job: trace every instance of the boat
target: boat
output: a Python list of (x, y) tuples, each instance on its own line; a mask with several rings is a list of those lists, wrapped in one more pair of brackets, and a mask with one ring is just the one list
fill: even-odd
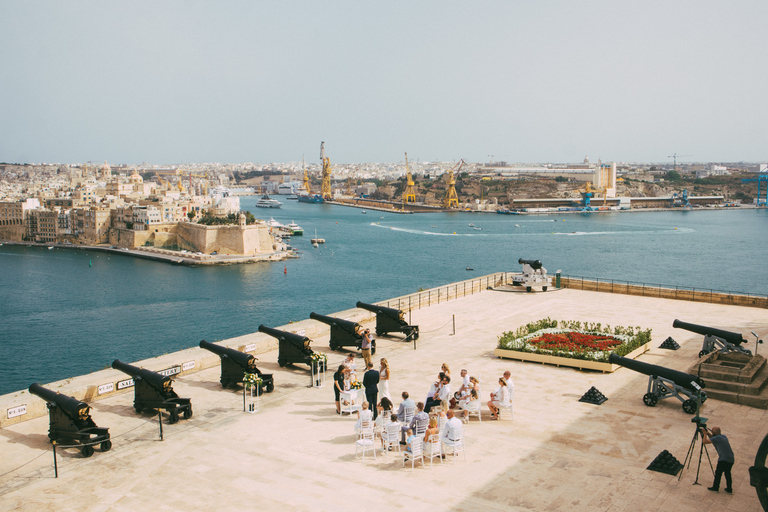
[(297, 200), (298, 198), (299, 197), (295, 194), (292, 194), (287, 197), (288, 200)]
[(278, 201), (270, 198), (267, 194), (264, 194), (255, 204), (256, 207), (265, 208), (280, 208), (282, 204)]
[(297, 198), (299, 202), (312, 203), (322, 203), (325, 201), (320, 194), (300, 194)]
[(271, 219), (265, 223), (271, 228), (281, 229), (281, 228), (285, 227), (284, 225), (277, 221), (273, 218), (269, 218)]
[(293, 194), (293, 186), (290, 184), (282, 183), (278, 185), (277, 190), (277, 194), (284, 195), (289, 195)]
[(367, 212), (364, 210), (362, 210), (362, 214), (366, 214)]
[(437, 225), (431, 225), (432, 228), (437, 228)]
[(469, 227), (473, 227), (475, 226), (474, 223), (469, 223), (468, 225)]
[(474, 230), (482, 230), (482, 228), (480, 227), (473, 227)]
[(469, 271), (473, 271), (474, 269), (470, 267), (466, 267), (466, 270)]
[(291, 235), (302, 236), (304, 232), (303, 228), (302, 228), (293, 221), (291, 223), (286, 226), (290, 231)]
[(315, 238), (312, 238), (311, 241), (312, 245), (316, 247), (317, 247), (318, 244), (324, 244), (325, 242), (325, 240), (321, 238), (318, 238), (317, 235), (316, 228), (315, 231)]

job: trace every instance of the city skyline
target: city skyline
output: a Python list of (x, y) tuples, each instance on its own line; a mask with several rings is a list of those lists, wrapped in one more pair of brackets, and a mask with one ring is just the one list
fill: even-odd
[(768, 99), (761, 89), (768, 81), (764, 52), (768, 36), (760, 25), (768, 13), (768, 5), (759, 1), (616, 4), (605, 1), (532, 3), (488, 2), (477, 6), (456, 2), (392, 3), (377, 5), (333, 1), (320, 3), (300, 1), (271, 4), (193, 2), (106, 4), (95, 2), (1, 4), (0, 67), (5, 72), (0, 84), (0, 162), (66, 162), (107, 161), (111, 163), (260, 162), (318, 162), (321, 140), (332, 163), (401, 162), (405, 150), (413, 161), (579, 162), (587, 155), (594, 161), (667, 162), (676, 152), (679, 162), (766, 161)]

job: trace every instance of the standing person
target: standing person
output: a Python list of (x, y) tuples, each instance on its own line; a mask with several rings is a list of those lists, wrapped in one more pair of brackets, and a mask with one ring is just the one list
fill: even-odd
[(718, 493), (722, 474), (725, 475), (726, 484), (725, 493), (732, 494), (732, 484), (731, 469), (734, 463), (734, 455), (727, 437), (721, 433), (720, 427), (713, 427), (711, 437), (705, 426), (700, 428), (702, 439), (704, 444), (712, 444), (715, 448), (718, 454), (718, 462), (716, 468), (713, 486), (707, 489)]
[(379, 372), (380, 378), (378, 387), (379, 389), (379, 394), (391, 400), (391, 396), (389, 392), (388, 384), (390, 376), (390, 370), (388, 362), (385, 358), (381, 358), (380, 363), (380, 368)]
[(346, 368), (344, 364), (341, 364), (338, 368), (337, 372), (333, 373), (334, 385), (335, 400), (336, 410), (337, 414), (341, 414), (340, 405), (340, 393), (345, 391), (345, 374)]
[(363, 338), (361, 346), (362, 355), (364, 359), (366, 364), (366, 369), (371, 363), (371, 342), (370, 329), (366, 328), (362, 334)]
[(373, 369), (373, 363), (369, 360), (367, 363), (367, 370), (363, 377), (363, 385), (365, 389), (366, 399), (373, 412), (373, 418), (374, 420), (378, 417), (378, 412), (376, 407), (377, 401), (379, 377), (379, 372)]

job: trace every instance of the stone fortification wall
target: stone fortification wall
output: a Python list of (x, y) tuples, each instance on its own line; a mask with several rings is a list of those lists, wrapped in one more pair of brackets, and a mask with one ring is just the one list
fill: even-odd
[(257, 224), (244, 226), (230, 225), (209, 226), (198, 224), (184, 222), (151, 226), (149, 230), (136, 231), (124, 229), (110, 229), (109, 240), (111, 245), (134, 249), (148, 244), (160, 248), (175, 248), (207, 254), (217, 252), (221, 254), (244, 255), (254, 255), (274, 251), (274, 241), (266, 224)]

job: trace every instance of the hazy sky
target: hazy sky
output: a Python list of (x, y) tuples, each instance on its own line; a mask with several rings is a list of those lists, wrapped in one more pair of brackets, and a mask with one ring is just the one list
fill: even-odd
[(768, 1), (751, 1), (517, 1), (199, 1), (0, 1), (0, 162), (58, 162), (107, 161), (111, 163), (256, 162), (318, 161), (321, 140), (332, 163), (401, 161), (406, 150), (412, 160), (505, 160), (511, 162), (573, 162), (581, 159), (662, 162), (676, 151), (683, 161), (768, 161)]

